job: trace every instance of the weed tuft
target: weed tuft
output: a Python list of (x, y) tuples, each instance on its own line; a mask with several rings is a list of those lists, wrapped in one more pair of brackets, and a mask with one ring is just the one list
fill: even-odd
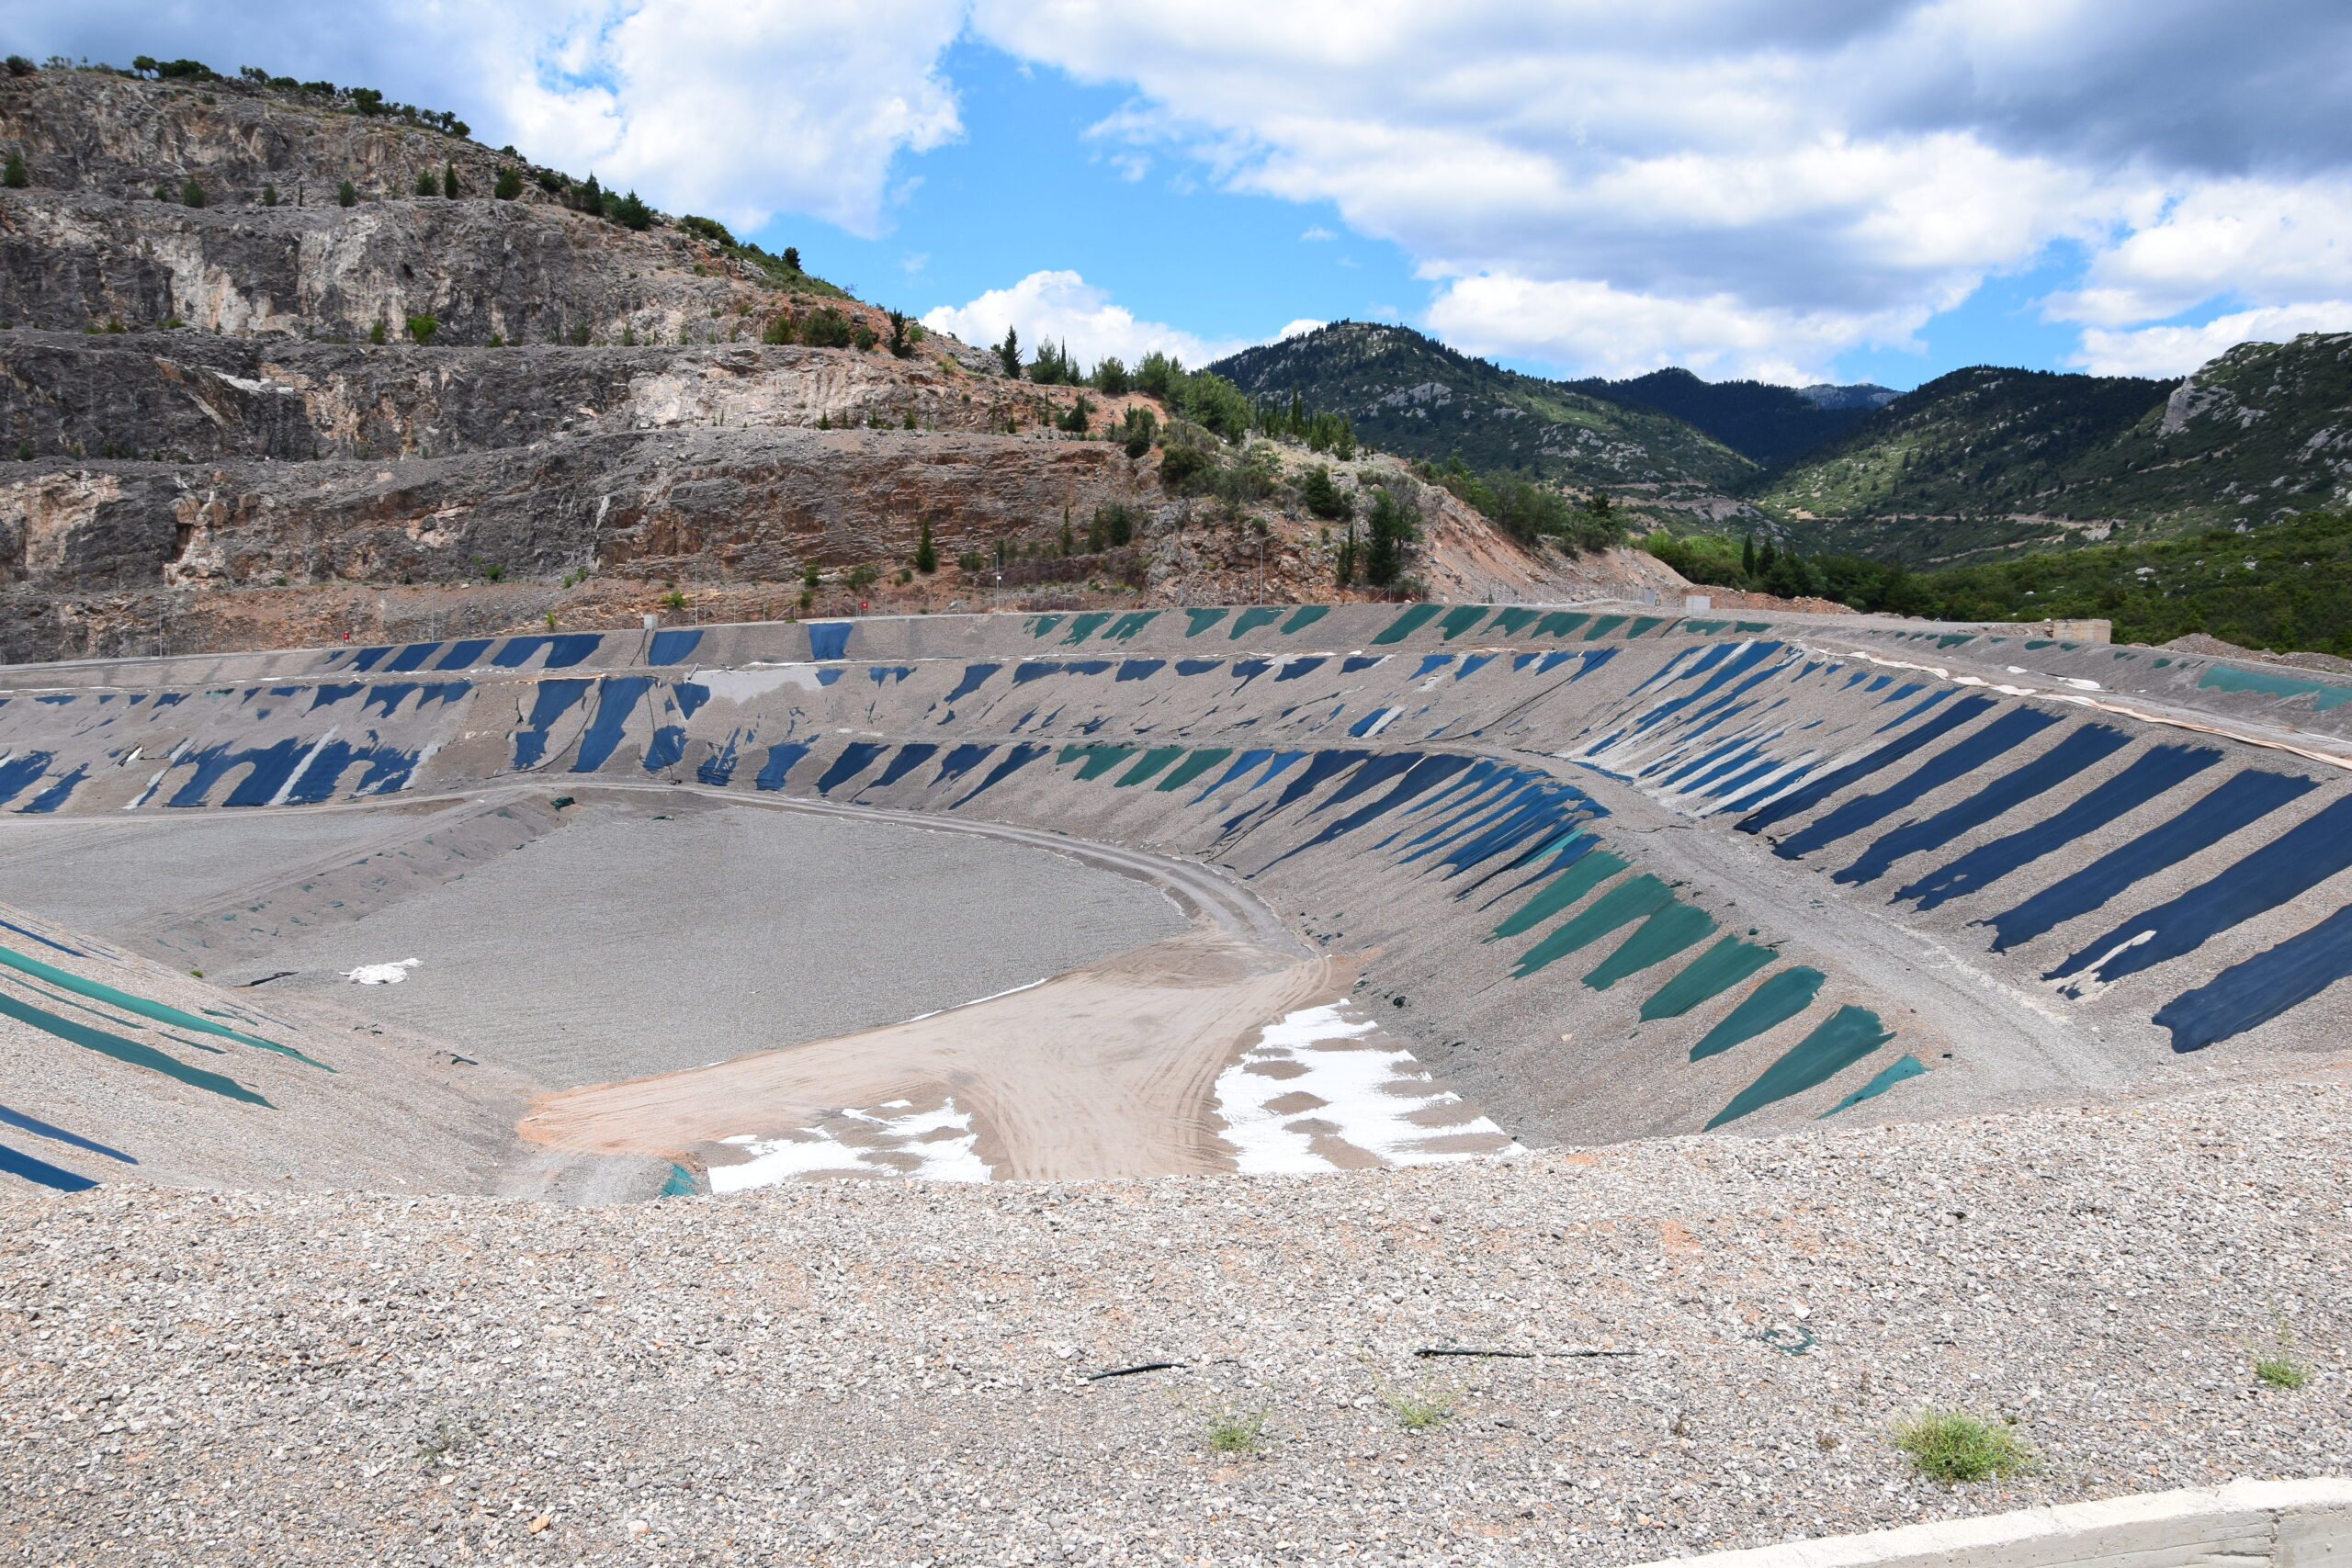
[(2268, 1341), (2246, 1345), (2254, 1374), (2265, 1384), (2286, 1391), (2303, 1388), (2312, 1379), (2312, 1368), (2298, 1355), (2291, 1326), (2285, 1311), (2272, 1303), (2273, 1330)]
[(1406, 1386), (1388, 1380), (1367, 1358), (1363, 1362), (1374, 1382), (1376, 1394), (1405, 1432), (1420, 1433), (1439, 1429), (1454, 1417), (1463, 1393), (1460, 1383), (1422, 1379)]
[(2007, 1421), (1984, 1419), (1962, 1411), (1928, 1409), (1897, 1423), (1892, 1430), (1893, 1440), (1921, 1473), (1948, 1485), (2025, 1473), (2035, 1466), (2035, 1453)]
[(1220, 1409), (1208, 1415), (1204, 1421), (1204, 1442), (1210, 1452), (1222, 1455), (1238, 1455), (1256, 1451), (1264, 1444), (1263, 1432), (1270, 1416), (1270, 1408), (1261, 1406), (1252, 1411)]

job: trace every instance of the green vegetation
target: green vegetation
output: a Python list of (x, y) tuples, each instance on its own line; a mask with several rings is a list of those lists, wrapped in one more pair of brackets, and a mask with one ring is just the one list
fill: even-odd
[(912, 564), (916, 570), (927, 575), (936, 571), (938, 563), (931, 522), (927, 519), (921, 521), (918, 545)]
[(2246, 648), (2280, 651), (2316, 650), (2352, 658), (2352, 514), (2313, 512), (2284, 523), (2242, 532), (2220, 527), (2154, 542), (2098, 545), (1970, 567), (1917, 573), (1897, 563), (1844, 555), (1808, 556), (1767, 541), (1736, 541), (1723, 536), (1649, 536), (1645, 547), (1693, 582), (1837, 600), (1858, 609), (1965, 621), (2036, 621), (2053, 618), (2109, 618), (2117, 641), (2158, 644), (2199, 631)]
[(711, 243), (724, 247), (732, 247), (736, 242), (729, 230), (718, 220), (705, 217), (688, 214), (678, 219), (675, 225), (681, 231)]
[(1017, 330), (1010, 326), (1002, 343), (994, 347), (1003, 374), (1008, 378), (1018, 379), (1022, 374), (1022, 367)]
[(1222, 1455), (1237, 1455), (1253, 1451), (1261, 1446), (1263, 1431), (1270, 1416), (1270, 1408), (1261, 1407), (1253, 1411), (1219, 1410), (1209, 1415), (1204, 1421), (1204, 1444), (1210, 1452)]
[(279, 198), (274, 184), (265, 183), (262, 193), (264, 206), (273, 208), (278, 205)]
[(188, 208), (201, 209), (207, 205), (207, 195), (202, 186), (193, 175), (184, 182), (180, 195), (181, 203)]
[(1300, 501), (1313, 517), (1329, 521), (1351, 521), (1355, 512), (1352, 495), (1341, 492), (1333, 482), (1327, 466), (1318, 465), (1308, 470), (1299, 485)]
[(1367, 521), (1367, 543), (1363, 561), (1363, 576), (1373, 586), (1385, 590), (1396, 587), (1403, 577), (1408, 545), (1419, 537), (1419, 505), (1388, 485), (1376, 489)]
[(1891, 1435), (1896, 1447), (1908, 1455), (1918, 1472), (1949, 1485), (2021, 1474), (2034, 1468), (2035, 1453), (2007, 1422), (1987, 1421), (1957, 1410), (1927, 1410), (1895, 1424)]
[(385, 322), (379, 320), (371, 325), (368, 336), (368, 340), (371, 344), (381, 345), (387, 342), (387, 333)]
[(1390, 1381), (1367, 1359), (1363, 1362), (1373, 1379), (1376, 1395), (1405, 1432), (1422, 1433), (1438, 1429), (1454, 1417), (1463, 1391), (1458, 1383), (1421, 1380), (1403, 1386)]
[(458, 199), (461, 193), (460, 184), (453, 161), (445, 161), (441, 193), (446, 198)]
[(512, 166), (502, 166), (496, 175), (493, 186), (493, 196), (497, 200), (509, 201), (518, 199), (522, 189), (522, 181), (519, 172)]
[(797, 325), (797, 333), (800, 341), (811, 346), (838, 348), (850, 346), (853, 337), (851, 322), (845, 314), (831, 305), (818, 310)]
[(337, 194), (337, 206), (347, 209), (356, 205), (358, 197), (356, 186), (352, 181), (346, 179), (339, 184)]
[(1145, 456), (1158, 436), (1158, 417), (1150, 409), (1131, 405), (1126, 411), (1117, 430), (1117, 438), (1123, 442), (1125, 454), (1130, 459), (1139, 459)]
[(30, 182), (28, 168), (19, 152), (12, 150), (6, 154), (5, 164), (0, 164), (0, 185), (6, 188), (18, 189), (28, 187)]
[(1081, 391), (1077, 396), (1071, 406), (1056, 423), (1060, 429), (1069, 433), (1083, 434), (1089, 430), (1093, 405)]
[(1027, 377), (1031, 381), (1043, 385), (1074, 384), (1083, 382), (1084, 378), (1068, 351), (1066, 344), (1058, 346), (1048, 343), (1041, 344), (1027, 368)]
[(2267, 1341), (2248, 1347), (2252, 1369), (2258, 1380), (2271, 1387), (2290, 1391), (2302, 1389), (2311, 1380), (2312, 1369), (2298, 1355), (2292, 1327), (2284, 1311), (2272, 1303), (2273, 1329)]
[(1623, 525), (1606, 491), (1593, 491), (1581, 507), (1576, 507), (1559, 491), (1510, 474), (1489, 479), (1474, 474), (1454, 454), (1442, 468), (1420, 464), (1421, 476), (1438, 483), (1522, 543), (1548, 538), (1571, 552), (1600, 551), (1623, 541)]
[(439, 323), (432, 315), (416, 315), (408, 317), (405, 323), (409, 335), (421, 345), (430, 346)]
[(1792, 388), (1748, 380), (1705, 382), (1685, 368), (1670, 367), (1617, 382), (1595, 377), (1565, 384), (1577, 390), (1625, 405), (1653, 409), (1683, 420), (1758, 463), (1771, 466), (1787, 464), (1849, 429), (1876, 407), (1868, 398), (1891, 399), (1894, 394), (1879, 387), (1841, 389), (1856, 396), (1854, 400), (1818, 404)]
[(1521, 375), (1462, 355), (1408, 328), (1344, 321), (1219, 360), (1213, 367), (1250, 399), (1346, 413), (1354, 439), (1413, 458), (1442, 464), (1457, 453), (1472, 471), (1589, 489), (1643, 485), (1663, 501), (1682, 493), (1717, 492), (1757, 473), (1757, 465), (1686, 423), (1655, 410), (1592, 396), (1567, 384)]
[(438, 179), (431, 170), (424, 170), (419, 172), (414, 184), (414, 194), (420, 197), (431, 197), (440, 195)]

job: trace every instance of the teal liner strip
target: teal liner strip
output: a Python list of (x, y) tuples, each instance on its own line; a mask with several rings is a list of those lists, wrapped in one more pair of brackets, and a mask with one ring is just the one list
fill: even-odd
[(1606, 990), (1621, 979), (1660, 963), (1705, 939), (1716, 930), (1716, 922), (1702, 909), (1678, 901), (1648, 918), (1608, 959), (1583, 978), (1583, 985), (1597, 990)]
[(1679, 1016), (1742, 981), (1779, 955), (1772, 949), (1726, 937), (1682, 969), (1643, 1003), (1639, 1016), (1643, 1021)]
[(1816, 1119), (1826, 1119), (1845, 1111), (1864, 1100), (1876, 1097), (1900, 1082), (1927, 1074), (1928, 1070), (1916, 1056), (1905, 1055), (1894, 1064), (1883, 1069), (1861, 1088), (1848, 1095)]
[(1517, 935), (1576, 903), (1604, 880), (1628, 868), (1629, 862), (1608, 852), (1591, 851), (1553, 880), (1499, 924), (1487, 941)]
[(177, 1081), (235, 1100), (266, 1107), (271, 1104), (262, 1096), (223, 1076), (191, 1067), (153, 1048), (86, 1026), (0, 993), (0, 1015), (31, 1025), (59, 1038), (132, 1066), (155, 1071)]
[(1825, 978), (1823, 973), (1808, 966), (1794, 966), (1768, 978), (1691, 1048), (1689, 1060), (1695, 1062), (1730, 1049), (1797, 1015), (1810, 1006)]
[(87, 979), (0, 946), (0, 963), (32, 975), (75, 994), (108, 1003), (139, 1016), (234, 1041), (301, 1061), (322, 1070), (335, 1071), (293, 1048), (244, 1034), (183, 1010), (142, 998), (101, 983)]
[(1674, 902), (1668, 884), (1645, 873), (1617, 885), (1521, 955), (1512, 977), (1523, 977), (1634, 920), (1643, 919)]
[(1772, 1103), (1817, 1086), (1876, 1051), (1894, 1037), (1873, 1011), (1855, 1006), (1844, 1006), (1771, 1065), (1707, 1124), (1708, 1130), (1735, 1120)]

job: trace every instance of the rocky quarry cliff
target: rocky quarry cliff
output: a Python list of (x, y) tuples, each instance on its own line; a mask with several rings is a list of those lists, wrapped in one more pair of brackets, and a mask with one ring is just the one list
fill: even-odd
[[(1080, 390), (1006, 378), (992, 355), (910, 325), (707, 224), (640, 210), (641, 229), (579, 209), (581, 186), (514, 154), (318, 95), (236, 81), (145, 81), (102, 70), (50, 69), (0, 79), (0, 147), (20, 158), (26, 184), (0, 195), (0, 659), (21, 660), (562, 624), (959, 606), (1334, 599), (1347, 525), (1306, 512), (1296, 488), (1311, 467), (1329, 467), (1342, 494), (1388, 486), (1420, 513), (1408, 575), (1439, 597), (1559, 600), (1679, 593), (1682, 581), (1648, 557), (1615, 549), (1577, 556), (1516, 540), (1390, 457), (1338, 461), (1281, 442), (1229, 443), (1175, 423), (1148, 398), (1090, 395), (1086, 432), (1064, 429)], [(1212, 452), (1208, 470), (1170, 484), (1160, 446), (1102, 438), (1132, 405)], [(916, 570), (927, 534), (936, 570)]]

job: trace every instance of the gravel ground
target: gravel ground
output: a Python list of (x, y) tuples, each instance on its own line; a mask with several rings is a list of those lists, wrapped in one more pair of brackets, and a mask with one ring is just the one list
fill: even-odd
[[(1404, 1172), (968, 1187), (847, 1181), (583, 1212), (492, 1200), (121, 1192), (0, 1203), (0, 1551), (24, 1562), (1383, 1563), (1607, 1564), (2057, 1501), (2352, 1467), (2352, 1403), (2345, 1376), (2348, 1089), (2341, 1068), (2139, 1102), (1751, 1141), (1694, 1138)], [(1931, 1403), (2012, 1416), (2043, 1457), (2039, 1476), (1952, 1491), (1912, 1478), (1884, 1436), (1890, 1420)], [(2268, 1332), (2275, 1302), (2318, 1375), (2293, 1393), (2258, 1384), (2243, 1344)], [(1415, 1361), (1413, 1349), (1458, 1347), (1631, 1350), (1629, 1357)], [(1221, 1458), (1204, 1440), (1218, 1411), (1266, 1414), (1262, 1449)], [(1451, 1404), (1450, 1420), (1407, 1434), (1383, 1402), (1382, 1382)], [(1086, 1374), (1153, 1359), (1191, 1367), (1087, 1382)]]
[[(282, 942), (235, 973), (294, 970), (279, 990), (334, 989), (344, 1003), (565, 1088), (707, 1065), (754, 1051), (850, 1032), (989, 996), (1189, 929), (1183, 914), (1156, 887), (1046, 852), (970, 836), (724, 805), (679, 791), (642, 805), (579, 807), (588, 819), (359, 919)], [(421, 959), (401, 985), (359, 988), (336, 977), (357, 964)]]
[(180, 814), (141, 820), (0, 819), (0, 899), (85, 931), (110, 932), (160, 912), (180, 909), (254, 884), (276, 867), (394, 831), (398, 823), (387, 812), (335, 812), (304, 816), (277, 812), (266, 817)]

